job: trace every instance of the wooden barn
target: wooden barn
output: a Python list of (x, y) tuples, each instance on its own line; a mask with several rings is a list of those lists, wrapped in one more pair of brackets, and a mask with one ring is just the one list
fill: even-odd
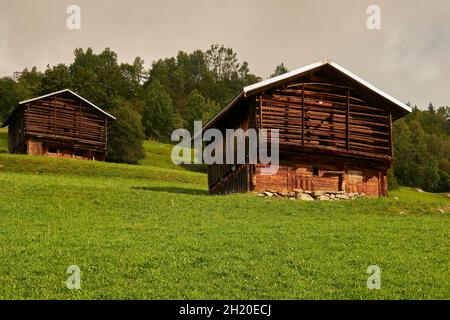
[(239, 165), (215, 164), (208, 166), (208, 185), (211, 194), (224, 194), (238, 192), (276, 190), (339, 191), (362, 194), (376, 197), (387, 195), (387, 171), (393, 161), (392, 138), (392, 122), (410, 113), (411, 108), (368, 83), (334, 62), (325, 60), (270, 79), (248, 86), (225, 108), (203, 127), (203, 131), (210, 128), (216, 128), (223, 132), (227, 129), (279, 129), (280, 167), (276, 175), (261, 175), (262, 164), (243, 164)]
[(63, 157), (90, 160), (104, 161), (106, 157), (107, 133), (108, 122), (116, 119), (89, 101), (68, 89), (67, 89), (20, 102), (1, 127), (8, 126), (8, 138), (9, 152), (15, 154), (44, 155), (54, 157)]

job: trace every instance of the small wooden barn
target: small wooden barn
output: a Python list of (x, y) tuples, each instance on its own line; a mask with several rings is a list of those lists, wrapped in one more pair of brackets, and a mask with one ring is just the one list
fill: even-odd
[(8, 126), (8, 138), (9, 152), (15, 154), (44, 155), (54, 157), (61, 157), (105, 161), (107, 151), (107, 132), (108, 122), (116, 118), (69, 89), (66, 89), (20, 102), (1, 127)]
[(211, 194), (222, 194), (238, 192), (274, 190), (290, 190), (299, 189), (311, 191), (342, 191), (373, 196), (387, 196), (387, 171), (393, 161), (392, 138), (392, 122), (412, 112), (410, 107), (385, 93), (334, 62), (324, 60), (270, 79), (248, 86), (225, 108), (203, 127), (203, 131), (210, 128), (216, 128), (223, 132), (227, 129), (279, 129), (280, 167), (276, 175), (261, 175), (262, 164), (214, 164), (208, 166), (208, 185)]

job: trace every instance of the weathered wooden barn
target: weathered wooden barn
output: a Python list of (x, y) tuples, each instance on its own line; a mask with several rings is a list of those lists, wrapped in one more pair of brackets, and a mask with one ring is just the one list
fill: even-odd
[(106, 158), (107, 134), (108, 122), (116, 118), (109, 114), (69, 89), (65, 89), (42, 96), (20, 102), (1, 127), (8, 126), (8, 138), (9, 152), (15, 154), (44, 155), (54, 157), (63, 157), (80, 159), (104, 161)]
[(365, 194), (371, 196), (387, 196), (387, 171), (393, 161), (392, 138), (392, 122), (410, 113), (411, 108), (368, 83), (334, 62), (324, 60), (279, 76), (248, 86), (225, 108), (204, 126), (203, 130), (215, 128), (223, 132), (227, 129), (279, 129), (280, 169), (276, 175), (261, 175), (262, 164), (214, 164), (208, 166), (208, 186), (211, 194), (221, 194), (250, 191), (281, 190), (301, 189), (311, 191), (321, 190)]

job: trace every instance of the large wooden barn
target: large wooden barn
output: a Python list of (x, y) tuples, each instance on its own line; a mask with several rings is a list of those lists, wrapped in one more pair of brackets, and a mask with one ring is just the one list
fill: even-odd
[(104, 161), (106, 157), (107, 133), (108, 122), (116, 118), (109, 114), (69, 89), (65, 89), (42, 96), (20, 102), (1, 127), (8, 126), (8, 140), (9, 152), (15, 154), (43, 155), (55, 157), (62, 157)]
[(373, 196), (387, 196), (387, 171), (393, 161), (392, 138), (392, 122), (410, 113), (411, 108), (368, 83), (334, 62), (324, 60), (279, 76), (248, 86), (224, 109), (205, 125), (203, 129), (216, 128), (223, 132), (227, 129), (279, 129), (280, 167), (276, 175), (261, 175), (262, 164), (214, 164), (208, 166), (208, 186), (211, 194), (223, 194), (236, 192), (299, 189), (311, 191), (342, 191)]

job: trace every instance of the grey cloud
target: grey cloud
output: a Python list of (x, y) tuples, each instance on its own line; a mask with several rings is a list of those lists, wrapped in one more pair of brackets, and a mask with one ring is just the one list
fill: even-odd
[[(448, 87), (450, 80), (450, 19), (450, 3), (446, 0), (341, 0), (290, 0), (178, 0), (117, 0), (113, 1), (99, 0), (39, 0), (0, 0), (0, 75), (9, 75), (26, 67), (37, 66), (43, 70), (47, 64), (67, 63), (71, 61), (75, 47), (92, 47), (97, 51), (109, 47), (116, 51), (121, 61), (130, 61), (136, 56), (141, 56), (149, 67), (152, 60), (175, 55), (180, 50), (207, 49), (211, 43), (222, 43), (235, 49), (241, 60), (247, 60), (253, 72), (265, 78), (269, 75), (276, 65), (283, 61), (291, 70), (324, 58), (330, 58), (377, 86), (400, 99), (425, 107), (431, 99), (435, 105), (450, 105), (450, 91)], [(79, 32), (66, 29), (66, 7), (76, 2), (82, 9), (82, 28)], [(379, 32), (366, 29), (366, 8), (372, 4), (381, 6), (382, 28)]]

